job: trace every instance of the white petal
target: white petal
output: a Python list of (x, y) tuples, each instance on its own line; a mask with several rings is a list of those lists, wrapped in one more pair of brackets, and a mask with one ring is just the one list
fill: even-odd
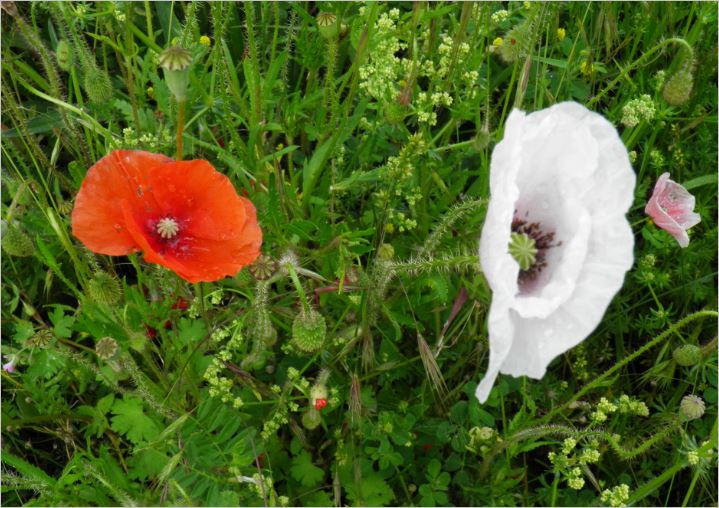
[[(586, 338), (599, 323), (612, 298), (621, 287), (626, 272), (633, 263), (633, 234), (625, 216), (633, 200), (635, 177), (625, 148), (614, 127), (602, 117), (575, 103), (562, 103), (528, 116), (514, 111), (508, 120), (505, 137), (493, 153), (490, 179), (492, 195), (481, 238), (480, 256), (485, 276), (494, 293), (488, 321), (491, 348), (488, 371), (475, 392), (481, 403), (487, 398), (498, 372), (541, 378), (553, 359)], [(529, 220), (555, 232), (555, 240), (563, 244), (547, 251), (547, 266), (534, 287), (517, 289), (518, 265), (507, 252), (512, 219), (515, 207), (519, 218), (526, 212)]]

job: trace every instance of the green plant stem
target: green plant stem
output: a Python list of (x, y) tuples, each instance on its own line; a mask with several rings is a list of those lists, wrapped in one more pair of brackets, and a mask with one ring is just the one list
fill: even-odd
[(676, 37), (672, 37), (664, 40), (645, 53), (631, 64), (623, 69), (621, 73), (613, 80), (598, 94), (589, 101), (587, 102), (586, 106), (590, 107), (595, 104), (607, 94), (617, 83), (626, 78), (629, 71), (634, 69), (647, 60), (656, 52), (671, 44), (676, 43), (681, 45), (689, 51), (689, 58), (693, 58), (693, 50), (690, 44), (682, 38)]
[(177, 161), (181, 161), (183, 157), (183, 136), (185, 120), (185, 107), (186, 101), (182, 100), (183, 101), (178, 101), (178, 112), (176, 132), (176, 154), (175, 158)]
[(292, 280), (299, 295), (302, 306), (305, 313), (309, 313), (310, 309), (305, 292), (295, 270), (293, 266), (288, 263), (285, 267)]
[(719, 317), (719, 313), (711, 310), (704, 310), (693, 313), (687, 316), (673, 325), (640, 348), (633, 353), (627, 356), (619, 362), (579, 390), (575, 395), (566, 402), (549, 412), (542, 420), (542, 422), (550, 421), (553, 416), (573, 403), (590, 391), (599, 386), (608, 378), (632, 361), (650, 349), (664, 341), (670, 334), (682, 328), (688, 324), (700, 318), (712, 317), (716, 318)]

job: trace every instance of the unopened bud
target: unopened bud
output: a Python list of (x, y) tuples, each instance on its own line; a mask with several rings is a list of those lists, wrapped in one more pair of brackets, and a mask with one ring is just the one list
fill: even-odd
[(293, 323), (292, 332), (292, 344), (302, 351), (312, 353), (318, 351), (324, 344), (326, 336), (326, 325), (324, 317), (311, 308), (308, 312), (303, 311), (298, 314)]
[(302, 423), (305, 428), (309, 430), (313, 430), (319, 426), (322, 420), (320, 412), (315, 408), (311, 407), (303, 414), (302, 419)]
[(695, 345), (687, 344), (676, 348), (673, 353), (673, 358), (677, 364), (683, 367), (690, 367), (698, 364), (701, 360), (701, 349)]
[(669, 78), (664, 87), (663, 96), (666, 102), (673, 106), (678, 106), (686, 103), (689, 99), (693, 86), (693, 75), (690, 69), (686, 68), (682, 68)]
[(97, 67), (90, 67), (85, 74), (83, 82), (83, 86), (90, 101), (97, 104), (108, 102), (112, 97), (112, 84), (109, 75), (103, 70)]
[(33, 242), (19, 224), (2, 224), (6, 227), (3, 228), (1, 243), (3, 251), (12, 256), (23, 257), (31, 256), (35, 252), (35, 247)]
[(117, 304), (120, 300), (122, 293), (122, 289), (117, 278), (107, 272), (99, 271), (93, 274), (92, 278), (88, 281), (87, 292), (88, 297), (97, 303), (110, 306)]
[(56, 60), (59, 67), (63, 70), (67, 72), (71, 70), (73, 63), (74, 59), (72, 49), (69, 43), (65, 40), (59, 40), (56, 50)]

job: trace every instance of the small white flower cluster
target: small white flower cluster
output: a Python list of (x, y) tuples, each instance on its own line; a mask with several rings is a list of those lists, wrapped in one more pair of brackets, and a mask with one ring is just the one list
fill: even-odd
[(172, 143), (172, 136), (167, 129), (160, 130), (158, 134), (154, 135), (149, 133), (145, 133), (138, 137), (136, 131), (131, 127), (123, 128), (123, 139), (122, 146), (125, 148), (137, 148), (152, 151), (158, 151)]
[(628, 485), (624, 484), (621, 484), (611, 489), (607, 489), (602, 492), (600, 498), (601, 502), (613, 507), (617, 507), (624, 506), (629, 498), (629, 494), (630, 490)]
[(607, 419), (607, 414), (616, 412), (618, 408), (616, 405), (610, 402), (604, 397), (602, 397), (596, 407), (596, 411), (592, 412), (590, 416), (591, 421), (595, 423), (604, 423)]
[(560, 453), (550, 452), (548, 455), (549, 460), (557, 471), (562, 473), (565, 477), (568, 486), (575, 490), (580, 490), (584, 487), (585, 483), (582, 473), (581, 466), (596, 463), (600, 460), (601, 455), (598, 449), (600, 443), (596, 440), (591, 440), (587, 445), (582, 447), (580, 452), (577, 448), (578, 441), (575, 438), (569, 437), (562, 442)]
[(402, 64), (400, 58), (394, 55), (407, 47), (402, 42), (401, 44), (395, 33), (396, 29), (395, 19), (400, 15), (398, 9), (392, 9), (389, 14), (383, 12), (375, 24), (377, 43), (370, 53), (369, 62), (359, 68), (360, 80), (360, 89), (366, 90), (367, 94), (379, 101), (392, 101), (396, 92), (396, 85)]
[(649, 409), (645, 403), (635, 398), (630, 398), (628, 395), (624, 394), (618, 398), (618, 412), (624, 414), (632, 414), (645, 417), (649, 416)]
[(209, 391), (209, 396), (220, 398), (221, 402), (231, 403), (234, 408), (239, 408), (244, 404), (243, 400), (238, 396), (233, 395), (232, 390), (234, 383), (232, 380), (222, 374), (225, 368), (225, 362), (231, 362), (234, 357), (233, 353), (237, 351), (244, 342), (244, 338), (241, 332), (241, 324), (239, 319), (235, 319), (228, 327), (219, 328), (212, 333), (211, 338), (213, 342), (218, 343), (230, 336), (231, 338), (212, 360), (211, 364), (207, 368), (203, 376), (210, 386)]
[[(452, 53), (454, 45), (453, 39), (447, 34), (442, 34), (441, 38), (441, 42), (438, 48), (438, 52), (440, 55), (440, 59), (438, 68), (436, 74), (438, 78), (443, 78), (447, 76), (450, 70), (450, 66), (452, 61)], [(469, 43), (463, 42), (456, 48), (457, 54), (454, 62), (461, 62), (469, 54), (470, 48)]]
[(627, 127), (631, 128), (637, 125), (642, 121), (649, 121), (653, 119), (655, 115), (656, 109), (651, 97), (647, 94), (643, 94), (638, 98), (632, 100), (625, 104), (622, 110), (622, 114), (621, 123)]
[(509, 18), (509, 12), (506, 10), (498, 10), (491, 15), (491, 21), (496, 24), (500, 24), (501, 23)]
[(120, 7), (117, 2), (113, 2), (113, 15), (118, 22), (123, 23), (126, 21), (126, 16), (122, 11)]

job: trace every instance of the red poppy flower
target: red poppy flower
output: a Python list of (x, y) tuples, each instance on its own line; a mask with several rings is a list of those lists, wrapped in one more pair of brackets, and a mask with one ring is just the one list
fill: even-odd
[(249, 200), (238, 195), (228, 178), (218, 172), (206, 160), (175, 161), (163, 155), (140, 151), (117, 150), (104, 157), (89, 169), (76, 198), (72, 218), (73, 233), (88, 249), (101, 254), (122, 255), (141, 250), (146, 260), (167, 267), (189, 282), (214, 281), (238, 273), (242, 267), (252, 263), (259, 254), (262, 241), (262, 233), (257, 222), (255, 208)]

